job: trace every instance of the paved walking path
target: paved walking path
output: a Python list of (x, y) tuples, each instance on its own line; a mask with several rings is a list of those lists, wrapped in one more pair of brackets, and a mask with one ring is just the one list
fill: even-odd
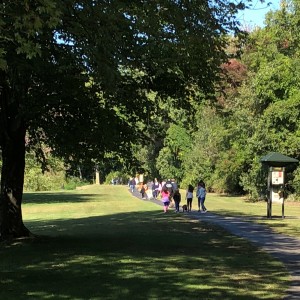
[[(222, 227), (226, 230), (235, 235), (247, 239), (254, 244), (258, 246), (284, 263), (291, 275), (291, 284), (286, 293), (285, 300), (300, 300), (300, 239), (277, 233), (276, 233), (266, 226), (260, 224), (256, 224), (250, 221), (236, 217), (229, 217), (223, 216), (209, 212), (205, 214), (193, 211), (190, 213), (185, 213), (185, 215), (206, 222), (212, 223)], [(150, 201), (159, 205), (162, 205), (161, 201), (152, 199), (153, 200), (145, 200)], [(141, 194), (134, 191), (133, 195), (141, 199)]]
[(284, 263), (291, 275), (291, 284), (286, 292), (287, 296), (283, 299), (289, 300), (296, 299), (300, 300), (300, 239), (276, 233), (266, 226), (260, 224), (256, 224), (250, 221), (246, 221), (236, 217), (227, 217), (208, 212), (205, 214), (200, 214), (196, 212), (190, 213), (193, 217), (205, 222), (209, 222), (220, 226), (234, 235), (248, 239), (251, 242), (277, 258)]

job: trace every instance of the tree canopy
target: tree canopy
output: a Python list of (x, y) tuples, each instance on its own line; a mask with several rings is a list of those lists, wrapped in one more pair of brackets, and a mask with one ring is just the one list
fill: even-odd
[[(157, 96), (163, 100), (171, 97), (176, 100), (178, 107), (188, 107), (191, 96), (200, 91), (206, 94), (213, 93), (221, 64), (227, 60), (226, 46), (228, 42), (227, 33), (240, 33), (234, 14), (245, 5), (242, 3), (235, 4), (227, 0), (209, 1), (137, 1), (57, 0), (23, 1), (3, 0), (0, 5), (0, 90), (1, 94), (0, 111), (0, 143), (2, 158), (0, 213), (0, 229), (1, 237), (28, 235), (28, 231), (23, 224), (21, 210), (25, 161), (25, 150), (38, 144), (47, 144), (56, 155), (62, 156), (72, 161), (104, 157), (107, 152), (118, 153), (131, 159), (131, 141), (145, 140), (145, 134), (136, 128), (136, 124), (143, 124), (144, 132), (154, 119)], [(148, 97), (153, 92), (156, 97)]]
[[(194, 95), (190, 102), (192, 108), (185, 112), (181, 111), (182, 118), (170, 117), (169, 124), (174, 124), (183, 125), (191, 138), (189, 149), (185, 154), (180, 165), (181, 187), (185, 188), (190, 184), (196, 185), (199, 180), (203, 178), (209, 191), (239, 194), (247, 194), (250, 199), (263, 199), (266, 195), (267, 182), (264, 171), (260, 162), (260, 158), (270, 152), (278, 152), (299, 160), (300, 156), (299, 147), (299, 115), (300, 111), (299, 84), (299, 32), (298, 28), (299, 20), (299, 3), (295, 1), (283, 1), (280, 9), (269, 13), (266, 18), (266, 26), (262, 28), (256, 28), (249, 33), (241, 49), (236, 50), (233, 37), (231, 43), (227, 49), (228, 53), (236, 54), (240, 51), (242, 55), (233, 57), (221, 66), (220, 76), (221, 80), (215, 87), (215, 101), (209, 101), (208, 94), (200, 94)], [(166, 133), (163, 140), (160, 155), (156, 157), (156, 168), (164, 170), (159, 175), (163, 177), (173, 172), (175, 164), (169, 160), (172, 147), (170, 136)], [(286, 181), (286, 195), (296, 198), (300, 196), (299, 177), (300, 168), (294, 165), (292, 171), (287, 172)], [(172, 142), (177, 142), (175, 137)]]

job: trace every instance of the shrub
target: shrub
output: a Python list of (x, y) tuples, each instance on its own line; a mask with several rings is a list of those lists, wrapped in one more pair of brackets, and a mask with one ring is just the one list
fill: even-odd
[(105, 184), (111, 184), (113, 179), (118, 179), (119, 183), (123, 184), (127, 184), (130, 176), (129, 175), (124, 173), (121, 171), (113, 171), (108, 174), (105, 179)]
[(90, 183), (90, 182), (82, 180), (81, 180), (77, 177), (68, 177), (65, 181), (63, 186), (61, 187), (67, 190), (72, 190), (76, 189), (76, 187), (84, 186), (85, 185), (89, 185)]

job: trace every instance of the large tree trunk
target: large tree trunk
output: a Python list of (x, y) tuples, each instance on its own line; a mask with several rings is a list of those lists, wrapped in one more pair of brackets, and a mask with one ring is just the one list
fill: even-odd
[(23, 223), (21, 206), (22, 202), (25, 164), (25, 137), (26, 129), (24, 124), (19, 117), (16, 109), (10, 109), (5, 93), (2, 93), (1, 106), (1, 118), (2, 134), (0, 140), (1, 140), (2, 160), (1, 185), (0, 204), (0, 239), (3, 240), (13, 237), (20, 237), (29, 236), (30, 233)]

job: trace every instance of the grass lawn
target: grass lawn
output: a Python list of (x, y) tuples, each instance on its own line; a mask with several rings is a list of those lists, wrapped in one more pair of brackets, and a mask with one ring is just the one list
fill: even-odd
[[(92, 186), (86, 189), (53, 193), (29, 193), (24, 195), (23, 214), (25, 224), (39, 238), (18, 240), (10, 244), (1, 244), (0, 249), (0, 299), (132, 299), (228, 299), (232, 300), (261, 299), (282, 299), (290, 280), (285, 269), (280, 263), (242, 239), (232, 236), (221, 229), (189, 218), (185, 214), (163, 213), (161, 206), (132, 197), (125, 186)], [(213, 199), (209, 196), (206, 204), (210, 210), (213, 206)]]
[[(222, 196), (215, 194), (208, 194), (206, 202), (207, 208), (213, 212), (224, 215), (231, 216), (239, 216), (246, 220), (267, 225), (277, 232), (286, 234), (300, 238), (300, 202), (285, 202), (284, 207), (284, 214), (285, 218), (282, 218), (282, 205), (278, 203), (272, 203), (272, 219), (267, 218), (267, 202), (251, 202), (244, 200), (240, 197), (234, 197)], [(194, 207), (196, 208), (197, 202), (195, 199)]]

